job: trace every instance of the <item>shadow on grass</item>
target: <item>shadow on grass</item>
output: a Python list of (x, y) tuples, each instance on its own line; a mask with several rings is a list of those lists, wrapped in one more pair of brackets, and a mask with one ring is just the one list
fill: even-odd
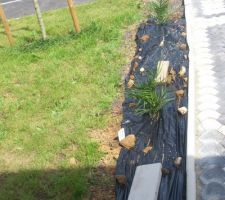
[[(111, 175), (115, 172), (113, 167), (100, 168), (102, 167), (95, 168), (78, 168), (64, 169), (34, 170), (24, 170), (16, 172), (6, 172), (0, 173), (0, 199), (3, 200), (9, 199), (12, 200), (23, 200), (27, 199), (32, 200), (46, 200), (50, 199), (59, 200), (68, 200), (91, 199), (96, 199), (95, 195), (96, 196), (99, 191), (93, 190), (90, 192), (90, 188), (100, 188), (101, 192), (106, 191), (112, 190), (112, 185), (114, 191), (114, 184), (112, 180), (108, 176), (110, 172)], [(98, 198), (98, 200), (103, 199), (105, 198)]]

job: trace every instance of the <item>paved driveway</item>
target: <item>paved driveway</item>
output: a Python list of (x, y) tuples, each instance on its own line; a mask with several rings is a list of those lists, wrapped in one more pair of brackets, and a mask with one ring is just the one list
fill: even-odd
[[(0, 3), (2, 3), (5, 11), (8, 18), (16, 18), (28, 15), (32, 15), (34, 12), (33, 0), (0, 0)], [(42, 11), (53, 10), (58, 8), (62, 8), (67, 6), (67, 1), (65, 0), (39, 0), (40, 6)], [(83, 3), (87, 3), (91, 1), (92, 0), (75, 0), (76, 5)]]

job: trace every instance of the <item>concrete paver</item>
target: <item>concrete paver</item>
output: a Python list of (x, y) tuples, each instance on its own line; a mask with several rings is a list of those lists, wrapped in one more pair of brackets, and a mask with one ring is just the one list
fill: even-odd
[(195, 140), (196, 144), (195, 157), (196, 163), (195, 167), (197, 180), (197, 199), (208, 200), (225, 200), (225, 88), (225, 6), (225, 0), (218, 0), (214, 1), (210, 0), (185, 0), (185, 3), (188, 7), (186, 14), (187, 18), (187, 25), (189, 28), (189, 41), (191, 48), (190, 62), (192, 63), (195, 79), (193, 88), (189, 89), (194, 91), (195, 123)]

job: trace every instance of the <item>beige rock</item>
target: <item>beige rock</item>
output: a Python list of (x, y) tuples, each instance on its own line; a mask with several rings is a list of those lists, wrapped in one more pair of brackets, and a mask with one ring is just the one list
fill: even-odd
[(128, 88), (134, 87), (133, 86), (135, 82), (133, 81), (135, 80), (130, 79), (127, 84)]
[(176, 92), (176, 96), (179, 97), (183, 97), (184, 95), (184, 90), (177, 90)]
[(183, 78), (185, 82), (188, 82), (188, 78), (186, 77)]
[(178, 112), (183, 115), (185, 115), (188, 111), (189, 110), (185, 107), (180, 107), (182, 108), (178, 108)]
[(184, 38), (185, 36), (186, 38), (187, 34), (186, 32), (182, 32), (181, 34)]
[(179, 47), (181, 50), (187, 50), (187, 45), (185, 44), (180, 44)]
[(174, 162), (174, 164), (178, 167), (181, 165), (182, 161), (182, 157), (177, 157)]
[(120, 141), (120, 145), (121, 145), (126, 148), (129, 149), (130, 149), (134, 148), (136, 140), (136, 139), (135, 135), (131, 134), (129, 135), (122, 140)]
[(120, 184), (125, 185), (126, 185), (127, 181), (127, 179), (125, 175), (116, 175), (116, 179)]

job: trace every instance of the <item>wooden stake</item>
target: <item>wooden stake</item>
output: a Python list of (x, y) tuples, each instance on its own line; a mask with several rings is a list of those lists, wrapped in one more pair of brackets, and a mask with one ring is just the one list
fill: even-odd
[(34, 0), (34, 5), (36, 12), (36, 13), (40, 27), (42, 32), (42, 36), (43, 40), (46, 40), (47, 38), (46, 31), (44, 23), (41, 12), (38, 0)]
[(9, 41), (10, 45), (14, 44), (13, 43), (13, 40), (9, 25), (7, 21), (7, 19), (2, 6), (0, 3), (0, 18), (4, 26), (5, 30), (5, 32)]
[(67, 1), (70, 11), (73, 21), (76, 32), (78, 32), (79, 34), (80, 30), (79, 21), (77, 16), (75, 7), (73, 1), (74, 0), (67, 0)]

